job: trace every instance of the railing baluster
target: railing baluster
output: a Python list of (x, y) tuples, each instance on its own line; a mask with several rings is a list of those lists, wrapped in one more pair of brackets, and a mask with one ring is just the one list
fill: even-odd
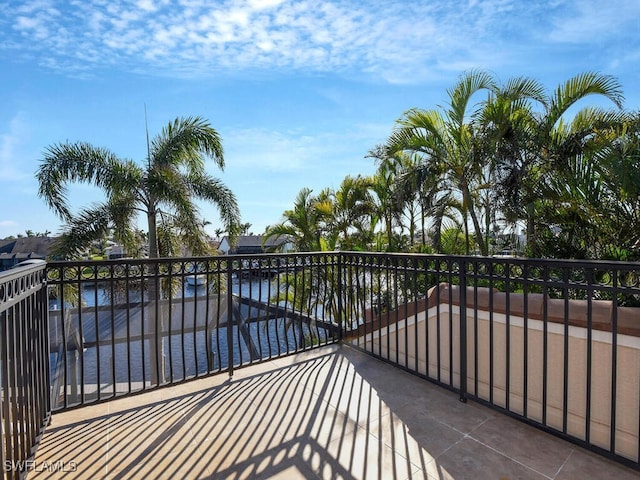
[[(113, 281), (109, 283), (110, 297), (109, 307), (110, 311), (110, 337), (109, 337), (111, 352), (111, 378), (113, 386), (112, 389), (112, 397), (117, 397), (117, 370), (116, 365), (117, 359), (115, 338), (116, 334), (115, 317), (115, 286)], [(111, 265), (109, 271), (111, 278), (115, 278), (113, 265)], [(97, 317), (99, 309), (97, 303), (95, 307)], [(81, 308), (80, 304), (78, 308)]]
[(467, 281), (467, 268), (465, 260), (461, 260), (459, 265), (460, 273), (460, 284), (459, 288), (460, 292), (459, 308), (460, 314), (460, 342), (459, 346), (460, 350), (459, 354), (460, 370), (460, 385), (459, 400), (465, 404), (467, 401), (467, 354), (468, 350), (467, 339), (467, 293), (466, 289)]
[[(229, 376), (233, 376), (234, 368), (233, 337), (233, 323), (234, 319), (233, 310), (232, 282), (233, 266), (233, 260), (228, 258), (227, 263), (227, 320), (226, 325), (227, 341), (228, 363), (228, 370)], [(239, 275), (241, 275), (240, 271)]]

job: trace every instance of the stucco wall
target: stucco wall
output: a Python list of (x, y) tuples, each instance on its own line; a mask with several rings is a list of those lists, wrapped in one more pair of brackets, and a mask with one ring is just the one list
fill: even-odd
[[(467, 313), (467, 386), (469, 393), (563, 432), (565, 324), (547, 321), (546, 344), (546, 419), (543, 419), (544, 389), (544, 323), (527, 315), (526, 326), (524, 317), (468, 308)], [(587, 441), (586, 427), (589, 422), (589, 443), (610, 449), (611, 405), (615, 394), (615, 452), (637, 461), (640, 402), (640, 337), (620, 333), (616, 335), (616, 385), (612, 393), (612, 364), (614, 351), (611, 332), (592, 329), (591, 348), (591, 376), (587, 374), (588, 329), (568, 324), (567, 401), (567, 434)], [(460, 384), (459, 342), (460, 308), (447, 302), (423, 311), (400, 317), (393, 315), (394, 321), (351, 339), (356, 344), (403, 366), (456, 387)], [(587, 384), (590, 377), (590, 415), (587, 421)], [(477, 355), (477, 390), (474, 362)], [(580, 316), (575, 323), (585, 322)], [(507, 349), (507, 332), (510, 337)]]

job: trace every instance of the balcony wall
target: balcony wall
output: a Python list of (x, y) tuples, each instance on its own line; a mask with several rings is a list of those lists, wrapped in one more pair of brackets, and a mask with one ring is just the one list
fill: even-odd
[[(640, 344), (639, 329), (640, 309), (625, 307), (614, 309), (611, 301), (566, 300), (546, 298), (542, 295), (507, 294), (484, 288), (467, 288), (466, 328), (467, 388), (468, 395), (536, 423), (637, 462), (639, 446), (638, 432), (640, 405)], [(450, 347), (460, 345), (460, 313), (458, 288), (443, 285), (431, 290), (427, 299), (402, 305), (398, 309), (376, 316), (370, 314), (368, 322), (352, 335), (350, 342), (402, 367), (460, 390), (460, 350)]]

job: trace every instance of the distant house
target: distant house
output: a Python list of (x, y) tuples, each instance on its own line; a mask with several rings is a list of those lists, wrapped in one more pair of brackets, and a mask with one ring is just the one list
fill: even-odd
[(105, 248), (105, 251), (109, 260), (119, 259), (127, 257), (127, 254), (123, 246), (112, 242), (110, 243), (112, 244)]
[(229, 237), (224, 237), (220, 243), (219, 250), (224, 254), (256, 254), (272, 252), (280, 246), (284, 246), (283, 251), (291, 251), (292, 247), (292, 243), (287, 238), (270, 238), (263, 247), (263, 235), (247, 235), (238, 237), (237, 244), (232, 248), (229, 241)]
[(50, 237), (38, 236), (33, 237), (22, 237), (14, 239), (10, 239), (0, 240), (0, 272), (12, 268), (19, 263), (25, 260), (32, 259), (46, 259), (49, 254), (51, 245), (55, 239)]

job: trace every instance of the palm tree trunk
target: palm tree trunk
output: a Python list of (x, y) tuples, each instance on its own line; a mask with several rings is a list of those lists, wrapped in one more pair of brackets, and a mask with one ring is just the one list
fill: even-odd
[(389, 214), (385, 216), (385, 221), (386, 225), (387, 235), (388, 242), (387, 251), (391, 251), (393, 240), (392, 236), (392, 232), (391, 215)]
[[(153, 274), (148, 286), (148, 297), (151, 306), (148, 315), (150, 327), (150, 332), (151, 338), (149, 343), (150, 359), (151, 381), (153, 385), (162, 385), (165, 381), (165, 364), (164, 335), (166, 324), (165, 314), (160, 303), (159, 264), (155, 262), (150, 266)], [(157, 226), (155, 212), (150, 211), (147, 213), (149, 245), (149, 258), (155, 261), (159, 256), (157, 238)]]
[(421, 199), (420, 206), (420, 214), (421, 236), (421, 242), (423, 248), (426, 244), (425, 219), (425, 214), (424, 199)]
[(150, 210), (147, 214), (148, 232), (148, 254), (149, 258), (154, 259), (159, 257), (158, 245), (157, 236), (157, 223), (155, 212)]
[(433, 232), (432, 245), (434, 249), (435, 253), (442, 253), (441, 242), (442, 225), (443, 221), (444, 213), (444, 208), (440, 207), (437, 211), (434, 220)]
[(470, 254), (470, 249), (469, 232), (468, 219), (468, 215), (465, 211), (463, 226), (464, 224), (465, 245), (465, 254), (468, 255)]
[(471, 217), (475, 231), (476, 241), (478, 244), (482, 256), (488, 256), (488, 250), (486, 245), (484, 239), (478, 218), (474, 208), (473, 200), (469, 191), (465, 186), (463, 195), (466, 197), (468, 208), (469, 213)]
[(527, 249), (530, 253), (534, 257), (538, 256), (537, 241), (535, 237), (535, 217), (534, 204), (533, 202), (529, 202), (526, 207), (527, 222), (526, 229), (526, 241)]
[(490, 237), (489, 235), (491, 227), (491, 208), (488, 191), (485, 196), (485, 230), (486, 234), (484, 239), (487, 252), (489, 251), (489, 241)]

